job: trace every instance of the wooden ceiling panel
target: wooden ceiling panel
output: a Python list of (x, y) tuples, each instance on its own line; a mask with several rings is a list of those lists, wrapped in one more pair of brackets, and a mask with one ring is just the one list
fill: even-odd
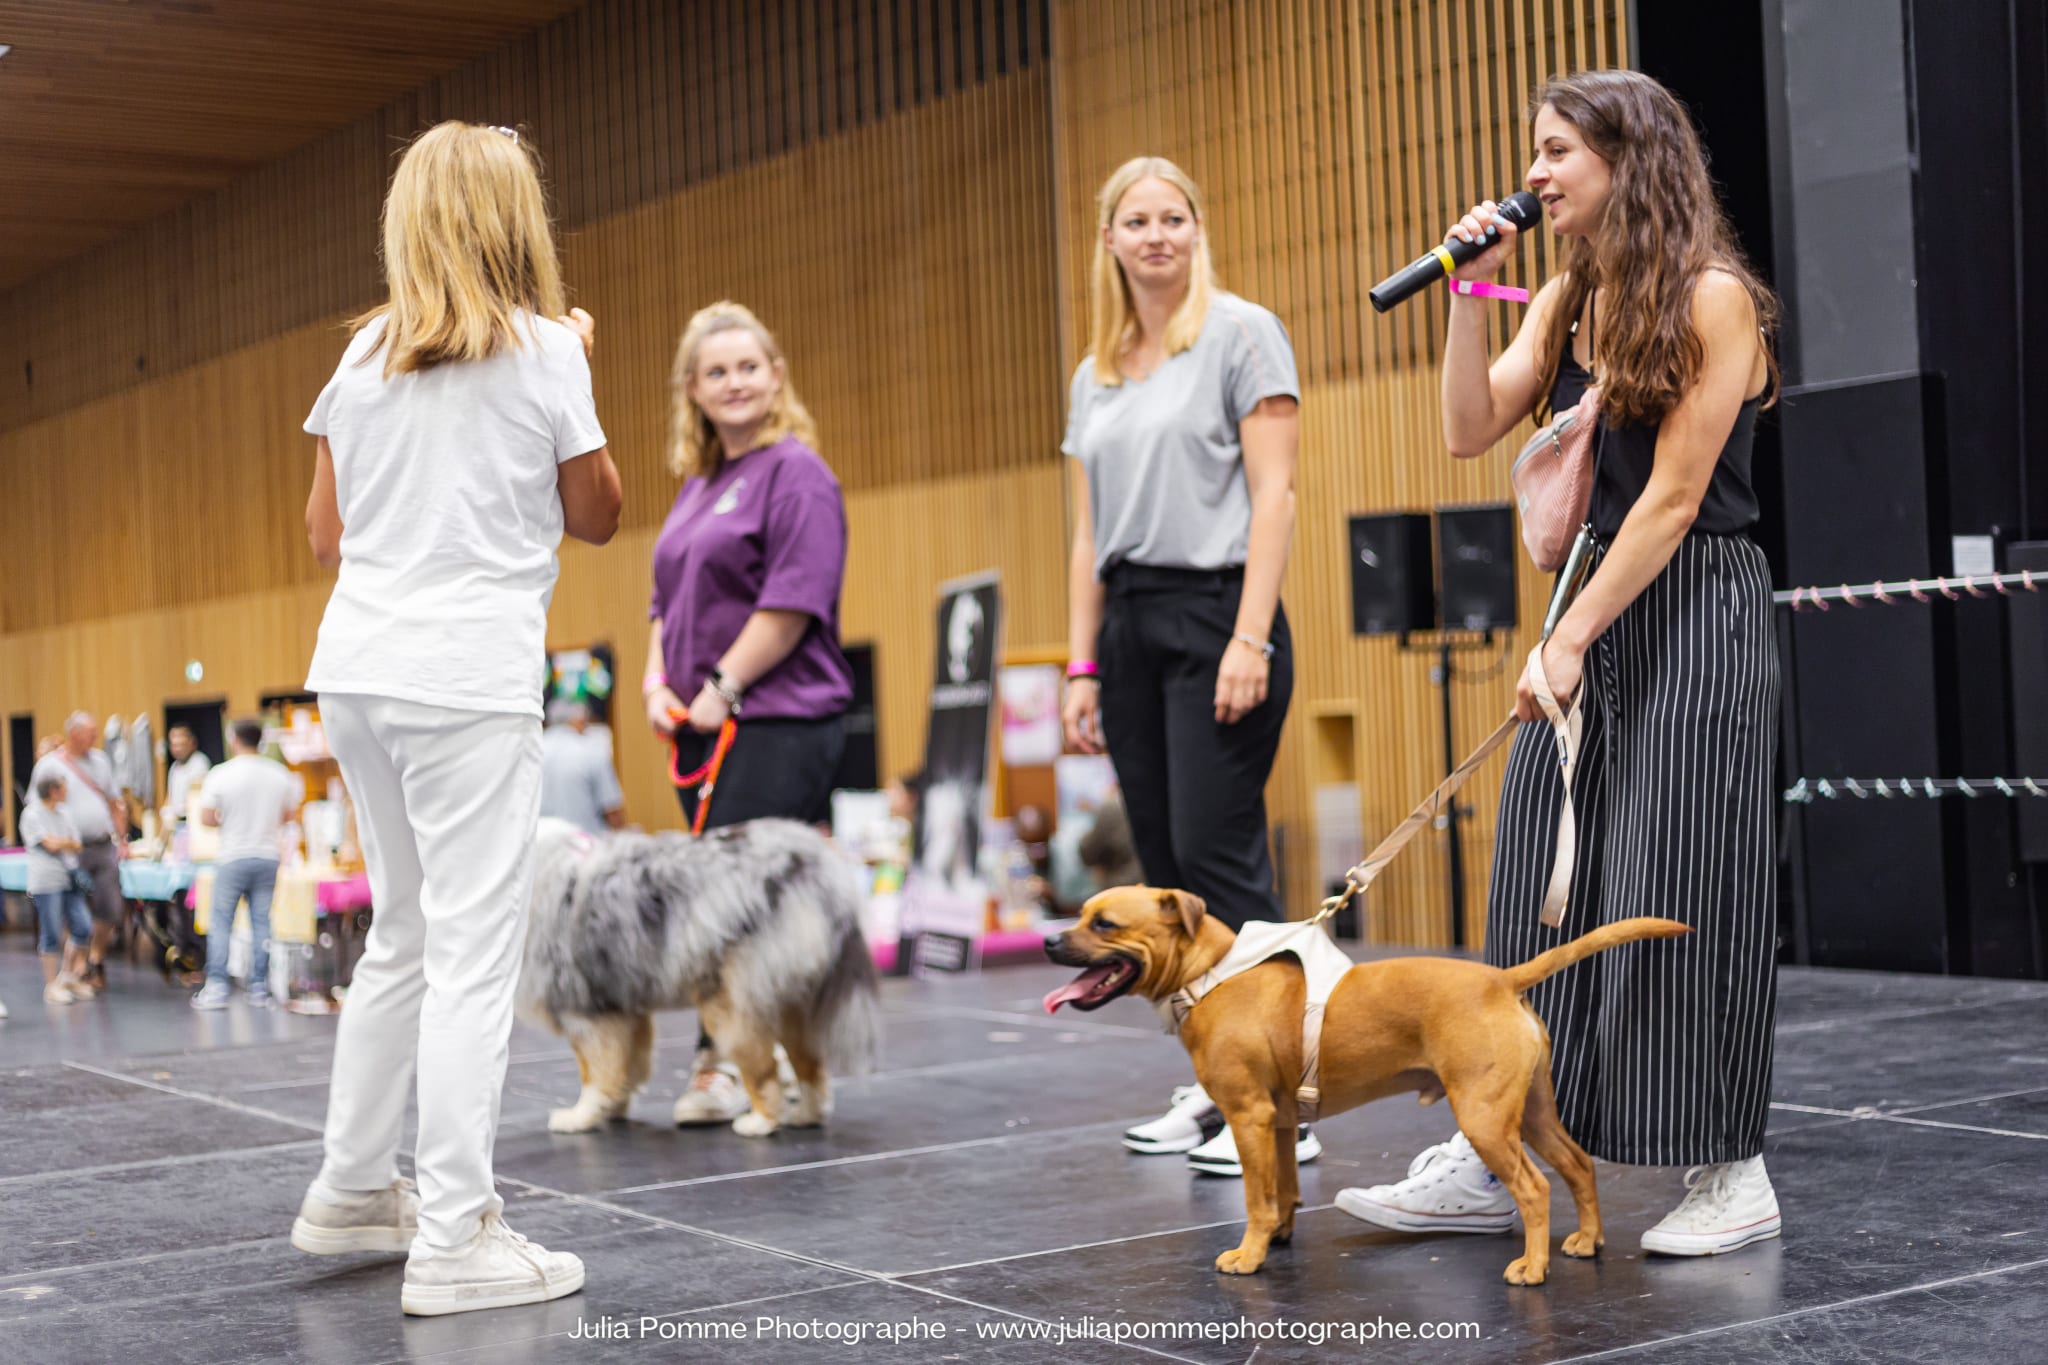
[(0, 0), (0, 42), (14, 49), (0, 58), (0, 291), (223, 184), (572, 9), (582, 0)]

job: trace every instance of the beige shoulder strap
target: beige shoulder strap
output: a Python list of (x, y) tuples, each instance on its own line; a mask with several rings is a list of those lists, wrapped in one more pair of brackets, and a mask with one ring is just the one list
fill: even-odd
[(1572, 793), (1574, 780), (1581, 753), (1584, 681), (1574, 694), (1568, 711), (1560, 707), (1547, 677), (1542, 658), (1544, 643), (1539, 642), (1529, 656), (1528, 671), (1537, 699), (1551, 725), (1558, 754), (1563, 791), (1557, 838), (1556, 856), (1541, 910), (1542, 923), (1554, 927), (1562, 924), (1576, 859), (1576, 827)]

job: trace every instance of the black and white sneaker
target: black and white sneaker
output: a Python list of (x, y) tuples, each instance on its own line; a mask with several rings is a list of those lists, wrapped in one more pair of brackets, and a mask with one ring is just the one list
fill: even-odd
[[(1226, 1125), (1215, 1137), (1189, 1153), (1188, 1164), (1197, 1173), (1234, 1178), (1242, 1178), (1242, 1166), (1231, 1130)], [(1322, 1151), (1320, 1141), (1306, 1124), (1297, 1127), (1296, 1156), (1297, 1165), (1305, 1165), (1317, 1159)]]
[(1222, 1113), (1197, 1083), (1174, 1089), (1170, 1110), (1160, 1118), (1127, 1130), (1123, 1135), (1123, 1146), (1134, 1152), (1151, 1155), (1191, 1152), (1226, 1128)]

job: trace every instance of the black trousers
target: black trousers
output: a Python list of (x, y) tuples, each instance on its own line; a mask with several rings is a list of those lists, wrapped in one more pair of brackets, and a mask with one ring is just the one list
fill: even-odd
[(1222, 656), (1233, 637), (1243, 571), (1186, 571), (1125, 564), (1112, 567), (1105, 579), (1104, 614), (1097, 646), (1104, 734), (1122, 792), (1138, 857), (1149, 885), (1186, 889), (1206, 900), (1209, 912), (1234, 928), (1249, 919), (1285, 919), (1273, 882), (1264, 796), (1293, 687), (1291, 639), (1284, 612), (1276, 610), (1267, 700), (1232, 725), (1214, 720), (1214, 688)]
[(1538, 916), (1552, 867), (1562, 790), (1548, 726), (1524, 725), (1513, 743), (1499, 809), (1485, 956), (1495, 966), (1515, 965), (1604, 924), (1637, 915), (1677, 919), (1695, 930), (1685, 938), (1629, 943), (1580, 962), (1531, 989), (1528, 1000), (1553, 1035), (1553, 1082), (1563, 1125), (1592, 1156), (1619, 1163), (1681, 1166), (1743, 1160), (1761, 1151), (1768, 1114), (1775, 1014), (1774, 781), (1778, 678), (1768, 565), (1757, 547), (1742, 537), (1695, 534), (1586, 654), (1584, 748), (1573, 791), (1579, 843), (1569, 903), (1560, 928), (1544, 926)]
[[(708, 830), (760, 818), (779, 817), (817, 824), (829, 821), (831, 787), (845, 747), (844, 715), (817, 719), (741, 719), (712, 796), (705, 826)], [(678, 765), (686, 775), (710, 758), (717, 737), (685, 729), (678, 734)], [(701, 787), (676, 791), (686, 821), (694, 820)]]

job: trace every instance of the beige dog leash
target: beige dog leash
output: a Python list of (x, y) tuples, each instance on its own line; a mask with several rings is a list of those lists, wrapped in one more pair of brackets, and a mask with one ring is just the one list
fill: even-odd
[[(1555, 928), (1563, 919), (1575, 862), (1576, 827), (1570, 789), (1581, 757), (1583, 684), (1575, 693), (1568, 712), (1559, 707), (1542, 664), (1543, 641), (1530, 654), (1529, 669), (1533, 690), (1553, 730), (1564, 788), (1556, 857), (1541, 911), (1542, 922)], [(1381, 871), (1424, 827), (1435, 820), (1473, 773), (1516, 731), (1521, 722), (1512, 713), (1385, 838), (1346, 874), (1344, 889), (1325, 900), (1308, 924), (1325, 922), (1366, 889)], [(1296, 1098), (1303, 1122), (1311, 1122), (1319, 1106), (1321, 1008), (1310, 1008), (1304, 1026), (1304, 1070)]]

